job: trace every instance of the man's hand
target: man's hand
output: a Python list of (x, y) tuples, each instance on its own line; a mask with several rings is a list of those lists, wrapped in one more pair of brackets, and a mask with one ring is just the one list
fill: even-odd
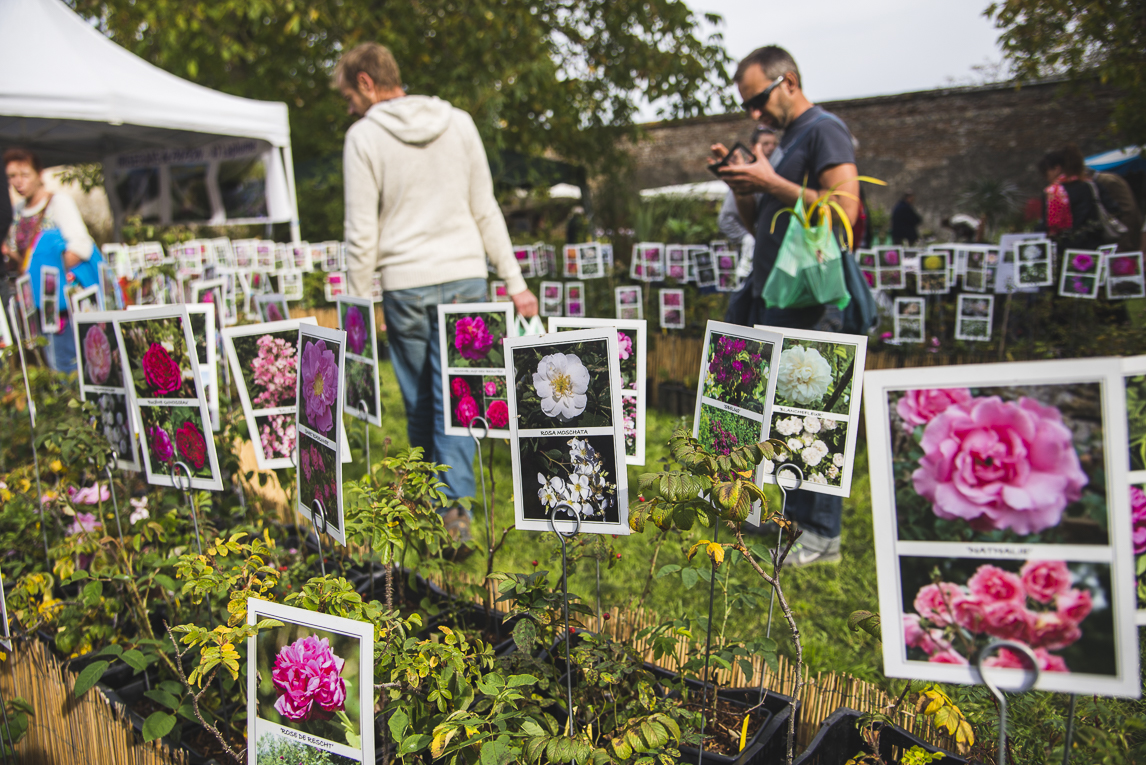
[(516, 310), (522, 316), (527, 319), (537, 315), (539, 310), (537, 297), (529, 290), (527, 289), (511, 296), (513, 302)]
[[(782, 180), (776, 172), (763, 152), (761, 144), (756, 144), (753, 150), (757, 161), (750, 163), (734, 163), (728, 165), (720, 171), (720, 176), (739, 197), (760, 192), (772, 193), (775, 187), (775, 180)], [(718, 150), (724, 152), (720, 156), (728, 153), (721, 144), (717, 144), (712, 147), (714, 156), (718, 154)]]
[(65, 271), (70, 270), (79, 264), (82, 260), (80, 256), (70, 251), (65, 251), (63, 257), (64, 267)]

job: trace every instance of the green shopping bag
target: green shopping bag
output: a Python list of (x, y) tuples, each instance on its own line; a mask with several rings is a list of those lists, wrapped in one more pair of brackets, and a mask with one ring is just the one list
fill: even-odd
[(774, 265), (762, 292), (762, 297), (769, 308), (799, 308), (817, 305), (834, 304), (841, 309), (847, 306), (851, 299), (845, 280), (840, 248), (832, 230), (830, 215), (821, 215), (817, 221), (810, 220), (804, 211), (802, 194), (793, 209), (778, 211), (777, 216), (787, 211), (793, 214)]

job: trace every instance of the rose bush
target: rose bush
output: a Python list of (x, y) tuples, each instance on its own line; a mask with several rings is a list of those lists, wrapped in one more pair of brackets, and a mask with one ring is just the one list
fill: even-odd
[[(1065, 660), (1050, 651), (1061, 651), (1082, 638), (1081, 624), (1093, 609), (1091, 592), (1072, 586), (1078, 579), (1064, 562), (1039, 560), (1025, 562), (1018, 573), (990, 564), (980, 565), (964, 585), (941, 581), (925, 585), (918, 590), (913, 603), (915, 613), (904, 613), (902, 628), (906, 647), (920, 650), (929, 662), (966, 664), (979, 648), (996, 638), (1023, 642), (1033, 649), (1044, 671), (1069, 672)], [(1020, 666), (1000, 654), (987, 663), (992, 666)]]
[(155, 396), (164, 396), (179, 390), (182, 384), (182, 370), (163, 345), (153, 342), (143, 356), (141, 364), (146, 382)]

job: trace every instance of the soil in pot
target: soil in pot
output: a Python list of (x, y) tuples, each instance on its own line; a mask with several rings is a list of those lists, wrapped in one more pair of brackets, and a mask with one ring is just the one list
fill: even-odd
[[(705, 727), (704, 750), (706, 755), (710, 753), (735, 758), (740, 752), (740, 743), (745, 714), (749, 708), (720, 699), (707, 710)], [(751, 743), (752, 737), (771, 719), (771, 714), (765, 707), (761, 707), (750, 714), (747, 733), (745, 740)], [(694, 694), (689, 702), (683, 706), (690, 711), (705, 713), (705, 705), (702, 697)]]

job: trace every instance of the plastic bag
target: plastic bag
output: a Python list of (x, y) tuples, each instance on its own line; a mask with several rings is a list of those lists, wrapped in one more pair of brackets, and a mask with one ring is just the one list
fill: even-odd
[(537, 315), (527, 320), (519, 314), (515, 314), (515, 328), (517, 336), (540, 335), (546, 333), (546, 328)]
[(774, 265), (762, 292), (762, 297), (769, 308), (799, 308), (817, 305), (834, 304), (842, 310), (851, 300), (845, 281), (840, 249), (829, 222), (813, 223), (809, 227), (804, 226), (803, 199), (799, 198)]

